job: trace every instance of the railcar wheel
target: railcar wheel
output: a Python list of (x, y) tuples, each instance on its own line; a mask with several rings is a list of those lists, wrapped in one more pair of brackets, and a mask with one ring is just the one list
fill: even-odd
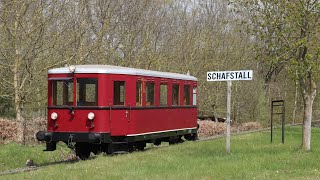
[(155, 140), (153, 144), (157, 146), (159, 146), (161, 144), (161, 140), (160, 139), (156, 139), (158, 140)]
[(183, 136), (173, 136), (175, 137), (171, 137), (171, 139), (169, 141), (169, 145), (172, 145), (182, 143), (185, 141), (180, 138)]
[(194, 134), (188, 134), (184, 135), (184, 138), (189, 141), (193, 141), (198, 140), (198, 138), (197, 133), (192, 133)]
[(75, 148), (76, 154), (81, 160), (85, 160), (89, 158), (91, 152), (90, 147), (88, 143), (76, 143)]
[(140, 143), (136, 143), (135, 146), (137, 150), (142, 151), (143, 151), (146, 145), (146, 143), (142, 142), (138, 142)]
[(134, 144), (130, 143), (128, 145), (128, 152), (133, 152), (134, 150)]

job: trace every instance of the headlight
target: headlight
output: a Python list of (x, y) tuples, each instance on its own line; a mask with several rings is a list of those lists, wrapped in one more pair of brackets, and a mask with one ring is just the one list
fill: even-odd
[(76, 69), (77, 68), (73, 65), (69, 66), (69, 71), (72, 73), (74, 73)]
[(58, 116), (59, 115), (55, 112), (51, 113), (51, 118), (52, 120), (56, 120)]
[(89, 112), (91, 113), (88, 113), (88, 119), (92, 121), (94, 119), (95, 115), (93, 112)]

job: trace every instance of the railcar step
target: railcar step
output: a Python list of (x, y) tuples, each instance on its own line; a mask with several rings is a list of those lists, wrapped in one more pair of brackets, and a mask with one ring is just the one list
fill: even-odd
[(130, 152), (126, 151), (116, 151), (111, 154), (113, 154), (117, 155), (118, 154), (128, 154)]
[(128, 142), (112, 142), (112, 144), (128, 144)]

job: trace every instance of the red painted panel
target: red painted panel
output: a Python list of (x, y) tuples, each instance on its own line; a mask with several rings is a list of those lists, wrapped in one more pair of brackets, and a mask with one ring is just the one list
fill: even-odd
[(125, 112), (129, 110), (112, 110), (111, 115), (111, 135), (114, 136), (122, 136), (127, 135), (129, 119), (129, 112), (127, 113)]
[(159, 109), (133, 110), (131, 113), (131, 118), (129, 126), (128, 134), (137, 134), (151, 132), (162, 131), (176, 129), (190, 128), (197, 127), (197, 123), (196, 119), (197, 113), (197, 108), (188, 109), (190, 108), (181, 108), (179, 109)]
[(155, 84), (154, 88), (155, 86), (154, 93), (154, 100), (155, 106), (159, 106), (160, 104), (160, 78), (156, 78), (158, 79), (155, 79)]
[[(69, 109), (50, 109), (48, 112), (48, 131), (51, 132), (110, 132), (109, 118), (109, 114), (107, 110), (86, 110), (78, 109), (74, 110), (74, 114), (71, 114)], [(90, 128), (92, 127), (91, 123), (88, 119), (87, 117), (89, 112), (93, 112), (95, 115), (95, 117), (93, 121), (94, 128)], [(58, 115), (58, 117), (56, 121), (52, 120), (50, 116), (52, 112), (56, 112)], [(56, 123), (58, 126), (57, 128), (55, 125)]]
[[(108, 95), (109, 102), (109, 106), (116, 108), (128, 107), (129, 108), (134, 106), (135, 104), (135, 96), (136, 76), (120, 75), (108, 75), (108, 89), (110, 93)], [(111, 121), (110, 119), (111, 135), (114, 136), (123, 136), (127, 134), (129, 118), (129, 110), (113, 110), (115, 109), (111, 110)], [(118, 105), (112, 105), (114, 104), (113, 99), (114, 93), (113, 95), (114, 82), (117, 81), (125, 81), (125, 102), (124, 106)]]
[(53, 101), (52, 96), (52, 87), (53, 89), (52, 85), (52, 81), (48, 81), (48, 105), (51, 106), (52, 104), (52, 99)]
[[(48, 131), (65, 132), (109, 132), (114, 136), (123, 136), (129, 134), (136, 134), (177, 129), (190, 128), (197, 127), (196, 117), (198, 109), (194, 108), (143, 109), (133, 110), (131, 108), (136, 106), (136, 80), (140, 78), (143, 83), (143, 104), (145, 107), (145, 81), (155, 81), (155, 105), (158, 106), (160, 101), (159, 94), (160, 82), (165, 82), (168, 86), (168, 106), (170, 107), (172, 103), (172, 83), (179, 83), (180, 87), (180, 104), (183, 104), (183, 91), (184, 84), (191, 84), (196, 87), (197, 83), (193, 81), (186, 81), (161, 78), (145, 77), (139, 76), (100, 74), (52, 74), (47, 77), (70, 77), (74, 76), (74, 78), (98, 78), (98, 107), (125, 107), (129, 110), (121, 109), (122, 110), (116, 109), (111, 110), (107, 108), (102, 110), (75, 109), (73, 114), (71, 114), (69, 109), (50, 109), (48, 113)], [(125, 106), (113, 106), (113, 82), (118, 80), (119, 81), (126, 81), (126, 85)], [(89, 112), (95, 113), (94, 128), (90, 128), (90, 121), (86, 118)], [(52, 105), (51, 84), (48, 85), (48, 103), (50, 107)], [(58, 113), (58, 118), (56, 122), (51, 120), (50, 116), (52, 112)], [(192, 103), (192, 86), (190, 88), (190, 100)], [(54, 127), (55, 123), (57, 123), (59, 127)]]
[(108, 79), (107, 81), (107, 76), (103, 74), (99, 74), (98, 79), (98, 105), (101, 106), (109, 106), (108, 101), (108, 96), (106, 95), (110, 94), (110, 91), (107, 83)]

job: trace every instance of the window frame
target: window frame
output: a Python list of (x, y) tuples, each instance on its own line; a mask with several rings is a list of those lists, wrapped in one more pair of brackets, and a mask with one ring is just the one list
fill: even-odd
[[(189, 84), (185, 84), (183, 90), (183, 104), (184, 106), (188, 106), (191, 105), (191, 96), (190, 93), (191, 95), (190, 91), (191, 87)], [(188, 90), (186, 94), (186, 89), (184, 88), (188, 88)], [(188, 95), (187, 97), (186, 99), (186, 95)], [(189, 101), (186, 101), (187, 100)]]
[[(67, 78), (65, 79), (53, 79), (51, 80), (52, 90), (51, 95), (52, 93), (52, 106), (73, 106), (74, 100), (74, 80), (73, 78)], [(62, 82), (62, 104), (60, 105), (57, 104), (58, 96), (58, 82)], [(72, 92), (71, 96), (69, 97), (69, 88), (71, 87)], [(72, 84), (72, 86), (66, 85), (68, 84)], [(71, 97), (72, 101), (69, 101), (69, 99)]]
[[(98, 106), (98, 78), (93, 78), (81, 77), (76, 79), (76, 105), (80, 107), (93, 106)], [(87, 98), (86, 100), (88, 94), (87, 93), (87, 86), (85, 86), (89, 84), (93, 84), (95, 88), (95, 94), (94, 98), (95, 100), (94, 102), (88, 101), (87, 102)], [(81, 83), (81, 81), (91, 81), (95, 81), (95, 83)], [(80, 97), (82, 98), (84, 99), (80, 99)], [(81, 104), (79, 103), (83, 103), (83, 105)], [(82, 87), (83, 86), (85, 87)]]
[[(113, 83), (113, 106), (125, 106), (126, 104), (126, 81), (122, 80), (114, 80)], [(119, 97), (119, 102), (117, 105), (115, 100), (116, 96), (115, 89), (116, 88), (115, 83), (119, 83), (122, 82), (123, 84), (123, 102), (121, 102), (121, 84), (119, 84), (119, 94), (118, 99)]]
[(192, 104), (193, 106), (197, 106), (197, 86), (193, 86), (192, 89)]
[[(172, 93), (171, 91), (172, 99), (172, 106), (179, 106), (180, 104), (180, 84), (178, 83), (173, 83), (172, 86)], [(175, 90), (174, 86), (177, 86), (178, 88), (177, 93), (178, 93), (176, 97), (177, 97), (177, 101), (176, 99), (177, 104), (176, 105), (174, 100), (175, 98), (174, 94), (175, 96), (174, 91), (175, 93), (174, 88)]]
[[(155, 89), (156, 85), (154, 81), (146, 81), (145, 84), (145, 89), (146, 87), (145, 91), (146, 95), (145, 96), (145, 106), (155, 106)], [(149, 102), (152, 102), (152, 104), (150, 103), (149, 105), (148, 101), (149, 103), (148, 99), (149, 100), (148, 97), (149, 99), (148, 90), (148, 84), (152, 84), (153, 86), (153, 90), (152, 101)]]
[[(140, 107), (143, 106), (143, 82), (141, 80), (137, 80), (136, 82), (136, 97), (135, 102), (136, 100), (136, 106)], [(138, 83), (140, 83), (140, 90), (138, 93)], [(139, 102), (137, 102), (137, 98), (139, 98)], [(137, 97), (137, 95), (138, 95), (140, 96)]]
[[(168, 106), (169, 102), (169, 87), (168, 83), (162, 83), (164, 82), (160, 83), (159, 88), (159, 105), (162, 106)], [(165, 100), (166, 98), (166, 103), (165, 104), (161, 104), (161, 93), (162, 95), (161, 90), (161, 86), (164, 85), (166, 86), (166, 96)]]

